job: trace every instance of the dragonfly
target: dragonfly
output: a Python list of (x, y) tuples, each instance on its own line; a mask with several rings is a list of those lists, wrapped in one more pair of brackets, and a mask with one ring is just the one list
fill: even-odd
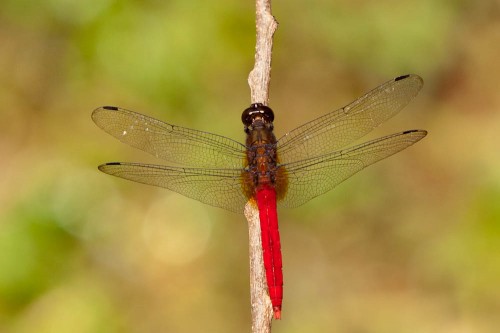
[(407, 130), (348, 147), (347, 146), (396, 114), (412, 100), (422, 88), (423, 80), (417, 75), (411, 74), (397, 77), (383, 84), (347, 105), (297, 127), (278, 139), (273, 134), (274, 114), (271, 108), (261, 103), (254, 103), (243, 111), (242, 118), (246, 140), (244, 144), (226, 137), (203, 131), (177, 126), (131, 111), (113, 106), (103, 106), (93, 111), (92, 120), (102, 129), (122, 142), (175, 165), (171, 166), (137, 163), (115, 162), (102, 164), (97, 168), (104, 173), (140, 183), (166, 188), (203, 203), (238, 213), (243, 213), (245, 204), (250, 202), (257, 206), (259, 213), (264, 264), (268, 288), (275, 319), (281, 319), (283, 292), (282, 257), (278, 224), (277, 207), (295, 208), (331, 190), (345, 180), (371, 164), (384, 159), (416, 143), (427, 135), (426, 130)]

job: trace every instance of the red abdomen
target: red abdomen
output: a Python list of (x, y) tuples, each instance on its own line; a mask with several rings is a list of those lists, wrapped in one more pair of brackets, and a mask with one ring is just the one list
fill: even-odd
[(266, 273), (266, 277), (270, 296), (274, 312), (275, 319), (280, 319), (283, 294), (283, 285), (282, 262), (280, 239), (278, 225), (276, 199), (276, 192), (275, 188), (267, 184), (259, 185), (256, 191), (256, 199), (259, 211), (260, 222), (264, 264)]

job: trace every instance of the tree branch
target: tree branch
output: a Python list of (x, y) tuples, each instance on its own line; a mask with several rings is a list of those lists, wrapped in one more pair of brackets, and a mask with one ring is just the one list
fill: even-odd
[(249, 248), (250, 270), (251, 311), (252, 317), (252, 333), (270, 333), (273, 314), (272, 306), (268, 291), (265, 271), (263, 261), (259, 213), (255, 203), (249, 201), (245, 207), (245, 217), (247, 218), (249, 230)]
[[(250, 269), (251, 304), (252, 322), (252, 333), (270, 333), (273, 314), (272, 306), (268, 291), (265, 271), (263, 261), (261, 235), (259, 215), (258, 210), (254, 202), (249, 201), (245, 208), (245, 213), (249, 226), (249, 247)], [(247, 79), (251, 90), (251, 103), (262, 103), (268, 106), (273, 37), (278, 25), (271, 13), (271, 0), (256, 0), (256, 39), (255, 64)]]
[(254, 67), (250, 73), (248, 78), (248, 82), (251, 90), (251, 99), (252, 103), (263, 103), (264, 105), (268, 105), (269, 97), (269, 89), (270, 79), (273, 36), (277, 28), (278, 24), (277, 22), (271, 13), (271, 0), (256, 0), (256, 40), (255, 63)]

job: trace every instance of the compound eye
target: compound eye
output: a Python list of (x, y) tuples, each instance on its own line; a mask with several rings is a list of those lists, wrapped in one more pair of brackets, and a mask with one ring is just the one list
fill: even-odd
[(251, 107), (246, 109), (245, 109), (242, 114), (241, 119), (243, 123), (246, 127), (250, 126), (252, 123), (252, 112), (254, 112), (254, 111)]
[(263, 105), (261, 107), (261, 114), (266, 122), (273, 122), (274, 120), (274, 114), (271, 108), (268, 107)]
[(245, 126), (250, 126), (252, 123), (255, 117), (259, 116), (259, 117), (263, 118), (265, 122), (273, 122), (274, 120), (274, 114), (272, 110), (268, 107), (264, 105), (261, 103), (253, 103), (249, 108), (245, 109), (242, 115), (242, 121)]

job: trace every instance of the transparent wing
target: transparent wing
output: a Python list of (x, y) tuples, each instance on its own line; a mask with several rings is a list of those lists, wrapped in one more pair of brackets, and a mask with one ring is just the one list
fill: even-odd
[(134, 147), (171, 162), (195, 167), (228, 168), (238, 168), (243, 167), (245, 146), (231, 139), (211, 133), (190, 129), (169, 124), (141, 114), (116, 107), (105, 106), (97, 109), (92, 113), (92, 119), (99, 127), (119, 140)]
[(288, 186), (285, 198), (280, 203), (281, 206), (290, 208), (300, 206), (315, 197), (329, 191), (342, 182), (364, 168), (374, 163), (392, 155), (408, 147), (417, 142), (426, 136), (427, 132), (423, 130), (410, 130), (376, 139), (350, 148), (325, 155), (279, 166), (285, 168), (284, 177), (288, 177)]
[(174, 167), (135, 163), (127, 163), (115, 162), (104, 164), (99, 166), (99, 170), (111, 175), (141, 183), (166, 188), (203, 203), (241, 214), (248, 199), (244, 195), (242, 189), (242, 175), (243, 169), (203, 169)]
[(418, 75), (406, 75), (394, 79), (381, 85), (350, 104), (307, 123), (289, 132), (278, 140), (278, 155), (281, 163), (288, 163), (326, 154), (337, 150), (362, 137), (383, 122), (395, 115), (415, 97), (423, 85), (423, 81)]

